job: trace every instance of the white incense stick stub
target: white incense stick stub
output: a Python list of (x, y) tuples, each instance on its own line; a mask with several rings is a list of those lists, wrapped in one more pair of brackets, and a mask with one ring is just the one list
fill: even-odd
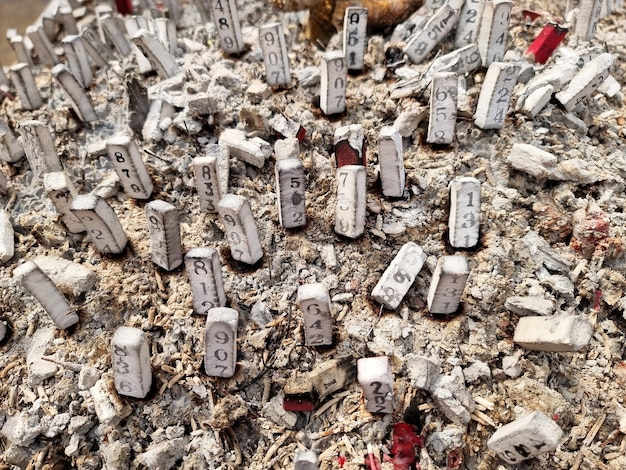
[(291, 75), (284, 32), (281, 23), (270, 23), (259, 28), (259, 41), (262, 49), (266, 74), (266, 80), (269, 86), (288, 85), (291, 83)]
[(158, 266), (168, 271), (175, 269), (182, 264), (183, 260), (182, 251), (178, 211), (174, 205), (161, 200), (156, 200), (146, 204), (145, 208), (151, 244), (151, 260)]
[(372, 413), (393, 413), (393, 376), (389, 359), (386, 355), (377, 357), (362, 358), (357, 361), (357, 378), (365, 396), (367, 410)]
[(221, 265), (217, 251), (211, 248), (199, 247), (189, 250), (185, 256), (185, 265), (193, 297), (193, 309), (196, 314), (207, 315), (210, 309), (218, 307), (224, 307), (227, 301), (224, 289), (224, 285), (221, 270)]
[(239, 316), (238, 312), (233, 309), (223, 307), (211, 309), (207, 314), (205, 337), (205, 357), (204, 362), (206, 375), (227, 378), (233, 376), (235, 371), (237, 351), (237, 327)]
[(136, 328), (122, 326), (117, 329), (112, 339), (111, 346), (111, 356), (114, 374), (115, 386), (118, 393), (122, 395), (138, 398), (145, 398), (149, 391), (152, 383), (152, 376), (149, 351), (148, 340), (144, 332)]
[(242, 196), (232, 194), (228, 194), (218, 203), (218, 212), (223, 223), (230, 248), (232, 257), (236, 260), (252, 265), (258, 262), (263, 256), (263, 250), (260, 242), (259, 233), (248, 200)]
[(305, 339), (306, 346), (318, 346), (331, 345), (333, 342), (333, 327), (330, 298), (327, 287), (320, 283), (304, 284), (298, 288), (297, 300), (303, 312)]

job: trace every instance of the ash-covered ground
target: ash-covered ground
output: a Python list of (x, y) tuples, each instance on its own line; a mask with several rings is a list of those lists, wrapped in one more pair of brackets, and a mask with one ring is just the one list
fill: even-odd
[[(390, 30), (369, 37), (365, 71), (349, 77), (346, 113), (328, 118), (318, 109), (320, 46), (303, 37), (304, 14), (278, 12), (259, 1), (237, 2), (247, 47), (242, 55), (230, 58), (221, 52), (213, 23), (203, 24), (194, 5), (183, 0), (176, 59), (183, 72), (166, 82), (155, 74), (139, 75), (134, 55), (109, 61), (89, 91), (100, 120), (88, 126), (76, 121), (66, 97), (45, 67), (36, 76), (45, 104), (36, 111), (22, 111), (19, 101), (3, 100), (0, 113), (14, 128), (23, 120), (38, 119), (48, 124), (65, 170), (81, 193), (96, 191), (114, 208), (130, 241), (122, 256), (100, 255), (86, 234), (69, 234), (25, 160), (1, 166), (10, 184), (1, 202), (9, 212), (15, 233), (15, 255), (0, 267), (0, 313), (11, 329), (0, 354), (0, 414), (2, 458), (7, 468), (288, 469), (298, 448), (317, 451), (321, 469), (363, 469), (367, 443), (381, 455), (389, 453), (393, 425), (404, 420), (425, 438), (426, 447), (415, 449), (422, 469), (626, 469), (626, 410), (623, 404), (626, 364), (623, 360), (626, 301), (623, 244), (626, 162), (621, 147), (625, 117), (622, 94), (595, 93), (569, 114), (554, 99), (533, 119), (515, 110), (527, 84), (517, 84), (504, 129), (483, 131), (471, 120), (485, 75), (485, 68), (466, 74), (466, 96), (461, 95), (454, 144), (440, 148), (425, 144), (429, 91), (416, 86), (436, 55), (452, 51), (452, 41), (444, 41), (423, 64), (415, 65), (394, 53)], [(171, 202), (179, 210), (183, 250), (204, 245), (219, 249), (229, 306), (239, 311), (237, 372), (232, 379), (214, 379), (203, 374), (204, 317), (193, 314), (190, 288), (183, 267), (168, 273), (152, 264), (144, 201), (132, 200), (120, 188), (103, 144), (113, 134), (134, 131), (156, 189), (151, 198)], [(190, 161), (229, 127), (274, 143), (278, 137), (271, 123), (282, 114), (306, 129), (300, 155), (307, 174), (307, 226), (287, 231), (278, 224), (273, 156), (261, 169), (230, 158), (230, 191), (249, 199), (259, 230), (265, 257), (251, 268), (233, 261), (218, 216), (200, 212)], [(336, 188), (333, 137), (336, 127), (362, 123), (368, 147), (366, 230), (357, 241), (334, 234)], [(587, 347), (576, 353), (527, 352), (512, 341), (522, 310), (504, 304), (516, 295), (547, 300), (547, 314), (568, 313), (593, 323), (594, 333)], [(547, 413), (565, 432), (557, 450), (515, 466), (500, 460), (485, 444), (497, 428), (535, 410)], [(14, 268), (31, 259), (45, 264), (44, 255), (81, 264), (88, 272), (68, 267), (79, 279), (51, 272), (80, 317), (77, 327), (59, 332), (39, 304), (13, 277)], [(109, 344), (117, 326), (140, 327), (150, 340), (153, 389), (146, 399), (129, 399), (115, 393)], [(481, 180), (482, 216), (479, 246), (472, 250), (454, 250), (448, 243), (449, 181), (464, 175)], [(409, 240), (420, 245), (429, 257), (397, 311), (381, 310), (369, 294), (401, 246)], [(471, 272), (458, 313), (435, 319), (426, 309), (426, 298), (437, 258), (454, 252), (468, 256)], [(332, 296), (335, 341), (331, 348), (305, 348), (302, 314), (295, 300), (298, 285), (322, 281)], [(394, 375), (394, 414), (378, 415), (367, 412), (354, 372), (357, 358), (389, 355)], [(407, 197), (393, 201), (382, 196), (377, 170), (377, 139), (381, 127), (402, 123)], [(293, 76), (290, 87), (267, 88), (257, 27), (275, 20), (284, 24)], [(510, 58), (520, 57), (548, 19), (564, 19), (565, 4), (514, 5), (507, 47)], [(600, 20), (595, 38), (587, 44), (568, 35), (562, 46), (579, 51), (596, 46), (616, 56), (611, 76), (624, 84), (624, 15), (620, 10)], [(318, 376), (326, 366), (345, 385), (316, 400), (313, 412), (285, 413), (282, 406), (285, 385)], [(174, 115), (148, 140), (141, 133), (143, 94), (176, 102)], [(513, 165), (507, 160), (513, 144), (527, 143), (553, 154), (558, 162), (550, 167)], [(420, 356), (432, 360), (454, 397), (447, 401), (442, 391), (418, 388)], [(209, 111), (186, 106), (187, 99), (205, 91), (216, 101)], [(94, 21), (93, 4), (87, 3), (82, 25)], [(543, 14), (533, 22), (522, 14), (523, 7)], [(545, 66), (534, 65), (535, 74), (555, 65), (554, 56)], [(327, 49), (341, 48), (337, 35)]]

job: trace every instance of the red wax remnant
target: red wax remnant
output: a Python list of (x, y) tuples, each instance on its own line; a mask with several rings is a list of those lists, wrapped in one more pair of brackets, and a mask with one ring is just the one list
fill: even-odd
[(531, 22), (542, 16), (541, 14), (530, 10), (522, 10), (522, 14), (524, 18), (528, 18)]
[(304, 411), (309, 412), (313, 410), (314, 406), (313, 400), (307, 395), (298, 395), (295, 394), (291, 395), (285, 395), (283, 402), (283, 408), (287, 411)]
[(550, 22), (544, 26), (541, 32), (528, 48), (525, 54), (533, 59), (536, 63), (544, 64), (567, 35), (568, 29), (555, 23)]
[(366, 166), (366, 145), (364, 142), (361, 154), (362, 158), (359, 157), (359, 152), (351, 146), (348, 140), (338, 142), (335, 146), (335, 151), (337, 166), (337, 168), (347, 165), (359, 165)]
[(411, 465), (416, 461), (414, 446), (424, 447), (424, 438), (417, 435), (414, 431), (412, 426), (406, 423), (401, 422), (394, 425), (391, 452), (393, 456), (387, 459), (392, 462), (395, 470), (409, 470)]
[(447, 456), (447, 469), (453, 470), (459, 468), (463, 460), (462, 448), (457, 448), (450, 451)]
[(593, 307), (596, 311), (600, 310), (600, 301), (602, 296), (602, 292), (600, 289), (596, 289), (595, 292), (594, 307)]
[(586, 208), (575, 211), (573, 215), (573, 236), (570, 245), (573, 249), (580, 252), (587, 258), (591, 258), (593, 253), (609, 238), (610, 220), (607, 214), (595, 203), (590, 203)]
[(0, 92), (10, 100), (13, 101), (16, 99), (14, 95), (9, 92), (7, 87), (5, 86), (0, 86)]
[(296, 137), (299, 141), (301, 144), (304, 140), (306, 135), (306, 131), (304, 127), (300, 126), (300, 127), (296, 135)]
[[(294, 137), (298, 139), (299, 143), (303, 142), (306, 136), (306, 130), (303, 126), (299, 126), (298, 131), (296, 132)], [(282, 133), (278, 130), (275, 129), (275, 133), (274, 134), (277, 139), (280, 139), (289, 137), (291, 136)]]
[(128, 15), (133, 14), (133, 9), (132, 0), (115, 0), (116, 4), (116, 7), (118, 11), (121, 15)]

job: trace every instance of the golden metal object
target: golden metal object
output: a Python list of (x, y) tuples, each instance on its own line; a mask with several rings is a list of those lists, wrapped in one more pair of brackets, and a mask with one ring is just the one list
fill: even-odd
[(360, 6), (368, 8), (368, 30), (379, 30), (391, 27), (405, 20), (422, 5), (422, 0), (269, 0), (275, 8), (285, 11), (296, 11), (308, 8), (310, 12), (309, 21), (305, 33), (308, 39), (327, 42), (334, 33), (342, 28), (344, 14), (347, 7), (352, 6)]

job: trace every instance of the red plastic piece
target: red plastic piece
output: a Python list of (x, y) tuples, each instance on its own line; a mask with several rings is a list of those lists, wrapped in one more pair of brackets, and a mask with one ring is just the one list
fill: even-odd
[(541, 32), (528, 48), (525, 54), (533, 59), (536, 63), (544, 64), (549, 58), (565, 37), (569, 29), (551, 22), (544, 26)]
[(116, 4), (116, 7), (118, 11), (121, 15), (132, 15), (133, 13), (133, 9), (132, 0), (115, 0)]

